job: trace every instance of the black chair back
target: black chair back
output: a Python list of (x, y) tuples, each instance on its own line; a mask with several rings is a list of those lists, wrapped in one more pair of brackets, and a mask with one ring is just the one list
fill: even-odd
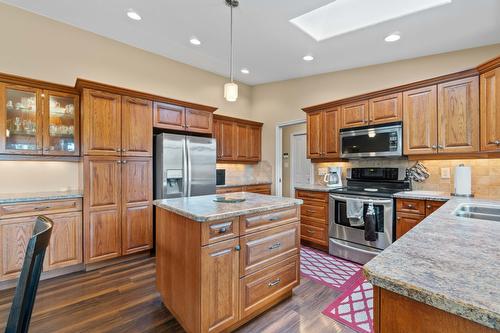
[(29, 325), (31, 317), (39, 281), (43, 266), (44, 257), (50, 238), (53, 226), (53, 222), (48, 218), (44, 216), (39, 216), (36, 221), (32, 236), (29, 241), (27, 248), (21, 273), (17, 286), (6, 328), (6, 333), (23, 333), (28, 332)]

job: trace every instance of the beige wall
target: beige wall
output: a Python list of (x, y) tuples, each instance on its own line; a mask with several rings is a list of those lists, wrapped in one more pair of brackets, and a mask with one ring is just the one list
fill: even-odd
[[(301, 109), (305, 107), (369, 92), (378, 90), (471, 68), (500, 54), (500, 43), (496, 45), (401, 61), (359, 68), (291, 80), (259, 85), (253, 88), (252, 119), (263, 122), (263, 142), (274, 142), (275, 128), (276, 124), (280, 122), (305, 118), (305, 114)], [(274, 165), (275, 145), (267, 144), (263, 146), (263, 159)]]
[(282, 154), (288, 153), (288, 159), (286, 160), (282, 158), (282, 192), (283, 196), (294, 196), (294, 193), (290, 193), (290, 183), (291, 173), (290, 175), (291, 167), (292, 154), (291, 147), (291, 135), (294, 133), (306, 133), (306, 124), (297, 124), (284, 127), (282, 131)]
[[(18, 75), (73, 86), (77, 77), (152, 93), (168, 97), (218, 107), (217, 113), (246, 118), (250, 118), (251, 94), (252, 88), (239, 83), (239, 98), (237, 103), (228, 103), (223, 98), (223, 86), (225, 78), (97, 35), (0, 3), (0, 38), (1, 42), (0, 61), (0, 72)], [(46, 191), (58, 190), (78, 186), (80, 176), (78, 164), (59, 162), (48, 167), (45, 162), (0, 162), (0, 193)]]

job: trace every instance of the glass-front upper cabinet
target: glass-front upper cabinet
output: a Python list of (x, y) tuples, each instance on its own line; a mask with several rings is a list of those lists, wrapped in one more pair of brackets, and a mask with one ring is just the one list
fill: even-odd
[(79, 155), (79, 97), (75, 95), (51, 91), (44, 91), (44, 117), (43, 155)]
[(2, 102), (0, 106), (0, 152), (4, 153), (23, 154), (42, 154), (42, 102), (41, 104), (42, 92), (40, 89), (14, 85), (0, 84), (1, 90), (0, 102)]

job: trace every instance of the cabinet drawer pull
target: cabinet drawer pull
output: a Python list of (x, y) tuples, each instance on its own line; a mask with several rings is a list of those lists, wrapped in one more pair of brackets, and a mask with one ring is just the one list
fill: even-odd
[(314, 213), (315, 211), (316, 210), (306, 209), (306, 212), (310, 213)]
[(223, 255), (231, 252), (231, 249), (228, 249), (224, 250), (211, 254), (212, 257), (215, 257)]
[(406, 206), (410, 209), (414, 208), (415, 207), (411, 204), (409, 204)]
[(222, 234), (227, 232), (227, 228), (224, 227), (219, 229), (219, 233), (221, 233)]
[(43, 206), (41, 207), (35, 207), (34, 210), (43, 210), (48, 209), (51, 207), (49, 206)]
[(277, 285), (281, 282), (280, 278), (277, 278), (277, 279), (268, 283), (268, 287), (272, 287)]
[(279, 217), (273, 216), (274, 217), (270, 217), (269, 220), (271, 222), (280, 220), (279, 219)]
[(307, 229), (307, 232), (311, 234), (314, 234), (316, 232), (313, 230)]
[(431, 209), (433, 207), (431, 205), (427, 205), (426, 208)]
[(494, 144), (498, 146), (499, 144), (500, 146), (500, 141), (499, 140), (495, 140), (494, 143)]
[(279, 248), (281, 245), (281, 244), (282, 243), (278, 242), (274, 244), (269, 247), (269, 250), (271, 250)]
[(227, 222), (229, 223), (224, 223), (212, 225), (210, 227), (211, 230), (216, 231), (217, 231), (222, 234), (227, 232), (230, 226), (231, 226), (231, 222)]

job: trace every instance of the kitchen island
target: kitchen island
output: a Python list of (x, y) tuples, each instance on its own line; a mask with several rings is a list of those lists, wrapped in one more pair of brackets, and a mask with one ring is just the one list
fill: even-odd
[[(419, 197), (450, 200), (426, 218), (388, 248), (364, 266), (364, 272), (367, 278), (374, 286), (374, 326), (375, 332), (389, 333), (394, 332), (456, 332), (495, 332), (500, 329), (500, 250), (498, 238), (500, 234), (500, 222), (488, 220), (459, 217), (454, 214), (458, 206), (467, 204), (500, 206), (500, 202), (477, 199), (430, 195), (426, 193)], [(415, 194), (402, 192), (397, 198), (415, 198)]]
[[(156, 209), (156, 267), (157, 287), (165, 305), (187, 332), (217, 332), (233, 330), (276, 304), (292, 295), (292, 289), (299, 284), (300, 255), (300, 206), (303, 200), (242, 192), (223, 195), (214, 195), (158, 200), (154, 202)], [(216, 202), (222, 197), (229, 202)]]

